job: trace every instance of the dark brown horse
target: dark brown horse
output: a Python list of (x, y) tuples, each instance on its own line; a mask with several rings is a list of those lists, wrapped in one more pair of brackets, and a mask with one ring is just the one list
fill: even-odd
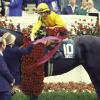
[[(57, 75), (59, 75), (67, 72), (71, 70), (79, 65), (83, 65), (83, 66), (87, 72), (90, 77), (91, 80), (93, 84), (97, 94), (98, 100), (100, 100), (100, 39), (99, 37), (91, 36), (80, 36), (78, 37), (77, 37), (73, 40), (74, 54), (73, 58), (70, 58), (60, 57), (51, 61), (51, 66), (52, 70), (51, 72), (47, 70), (49, 69), (50, 70), (48, 65), (46, 63), (45, 70), (45, 75), (46, 77), (51, 74), (52, 76)], [(51, 73), (48, 73), (49, 72)]]
[[(50, 61), (45, 62), (44, 69), (44, 76), (46, 77), (50, 76), (59, 75), (67, 72), (71, 70), (79, 65), (83, 65), (83, 66), (89, 75), (91, 80), (93, 84), (97, 94), (98, 100), (100, 100), (100, 39), (99, 37), (91, 36), (80, 36), (76, 37), (72, 40), (66, 40), (62, 41), (62, 42), (59, 48), (55, 54), (54, 54), (53, 58), (50, 59)], [(33, 75), (29, 76), (30, 77)]]

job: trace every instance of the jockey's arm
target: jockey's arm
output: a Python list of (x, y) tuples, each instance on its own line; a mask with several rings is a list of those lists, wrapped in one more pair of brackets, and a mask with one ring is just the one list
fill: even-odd
[(54, 17), (55, 15), (55, 26), (50, 27), (52, 26), (48, 27), (48, 28), (52, 30), (56, 28), (60, 28), (65, 27), (65, 25), (60, 15), (59, 15), (55, 13)]
[(65, 25), (63, 21), (63, 20), (60, 15), (56, 14), (56, 21), (55, 19), (56, 26), (54, 27), (64, 27)]
[(34, 26), (33, 24), (32, 33), (30, 35), (31, 41), (33, 41), (35, 37), (35, 33), (39, 30), (42, 24), (41, 20), (38, 20)]

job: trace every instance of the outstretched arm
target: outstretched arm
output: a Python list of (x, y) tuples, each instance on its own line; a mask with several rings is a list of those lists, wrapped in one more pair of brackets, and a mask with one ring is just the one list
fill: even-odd
[(13, 47), (13, 51), (18, 55), (20, 56), (31, 53), (31, 52), (33, 48), (33, 44), (30, 44), (28, 47), (24, 48), (20, 48), (16, 46), (17, 47)]

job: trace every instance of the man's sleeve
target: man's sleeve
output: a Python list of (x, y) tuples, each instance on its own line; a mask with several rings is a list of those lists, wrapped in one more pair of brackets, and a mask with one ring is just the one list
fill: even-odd
[(34, 44), (31, 44), (29, 45), (25, 48), (14, 47), (13, 50), (13, 52), (20, 56), (31, 53), (34, 46), (32, 45)]

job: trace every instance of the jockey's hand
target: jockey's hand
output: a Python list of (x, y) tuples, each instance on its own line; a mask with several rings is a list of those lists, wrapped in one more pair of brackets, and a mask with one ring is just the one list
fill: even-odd
[(33, 41), (34, 41), (36, 37), (36, 36), (31, 33), (30, 37), (32, 42)]
[(50, 41), (46, 41), (45, 44), (46, 46), (55, 45), (59, 43), (58, 40), (54, 41), (56, 40), (52, 40)]
[(54, 30), (56, 28), (54, 27), (46, 27), (47, 31), (49, 29), (50, 30)]

